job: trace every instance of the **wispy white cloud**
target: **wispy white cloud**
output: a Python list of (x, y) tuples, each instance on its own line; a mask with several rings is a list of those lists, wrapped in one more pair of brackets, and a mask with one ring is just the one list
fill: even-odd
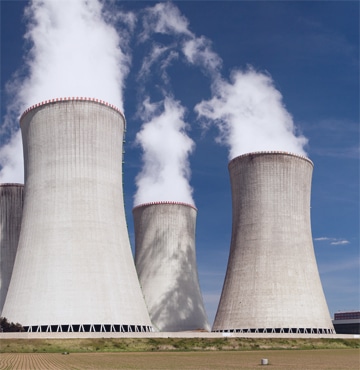
[(347, 240), (334, 240), (336, 241), (332, 241), (331, 244), (332, 245), (344, 245), (349, 244), (351, 243)]
[(326, 241), (330, 243), (332, 245), (343, 245), (350, 244), (350, 241), (346, 240), (347, 239), (342, 239), (330, 237), (317, 237), (319, 238), (314, 238), (314, 241), (320, 241), (318, 242)]

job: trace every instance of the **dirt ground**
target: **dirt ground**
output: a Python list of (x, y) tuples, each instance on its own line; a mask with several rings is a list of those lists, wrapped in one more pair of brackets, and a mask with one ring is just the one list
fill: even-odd
[[(353, 349), (335, 350), (329, 349), (327, 350), (291, 350), (241, 351), (193, 352), (156, 352), (152, 353), (146, 352), (118, 353), (72, 353), (68, 354), (52, 353), (35, 353), (31, 354), (21, 353), (4, 353), (0, 355), (0, 369), (37, 370), (77, 369), (81, 370), (94, 369), (110, 370), (121, 369), (134, 369), (159, 370), (163, 369), (202, 370), (215, 369), (219, 370), (236, 369), (267, 369), (271, 370), (282, 369), (295, 369), (308, 370), (315, 369), (348, 370), (360, 370), (360, 349)], [(261, 359), (268, 359), (268, 365), (261, 365)]]

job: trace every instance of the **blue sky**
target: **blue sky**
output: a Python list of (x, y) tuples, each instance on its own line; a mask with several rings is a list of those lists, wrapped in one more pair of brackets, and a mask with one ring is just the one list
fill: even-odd
[[(229, 147), (216, 141), (220, 131), (217, 125), (208, 123), (204, 128), (204, 117), (199, 117), (195, 108), (200, 102), (209, 101), (214, 95), (214, 83), (220, 74), (222, 81), (230, 81), (235, 70), (247, 71), (250, 65), (257, 75), (270, 77), (273, 89), (281, 93), (283, 105), (291, 116), (297, 137), (303, 136), (309, 140), (304, 149), (314, 164), (311, 217), (315, 251), (322, 283), (331, 315), (336, 311), (359, 309), (359, 26), (359, 1), (173, 1), (170, 12), (178, 29), (156, 28), (161, 22), (147, 8), (153, 9), (158, 2), (116, 1), (111, 6), (114, 14), (123, 14), (113, 22), (120, 36), (124, 53), (130, 57), (124, 64), (126, 68), (119, 81), (123, 93), (121, 100), (127, 121), (127, 127), (123, 170), (126, 213), (131, 243), (134, 248), (132, 209), (137, 190), (136, 179), (144, 166), (142, 145), (136, 137), (144, 122), (154, 122), (156, 115), (152, 111), (163, 107), (160, 103), (168, 96), (185, 110), (181, 116), (182, 130), (193, 142), (192, 151), (186, 152), (185, 165), (189, 172), (187, 179), (192, 189), (192, 199), (198, 209), (196, 238), (197, 258), (200, 281), (210, 324), (214, 318), (225, 275), (231, 235), (231, 197), (228, 171)], [(22, 68), (29, 49), (23, 38), (27, 25), (23, 13), (26, 2), (1, 0), (1, 110), (2, 122), (1, 139), (3, 167), (7, 165), (5, 151), (10, 136), (17, 129), (16, 110), (21, 111), (21, 103), (16, 107), (14, 115), (9, 113), (9, 106), (16, 98), (5, 90), (7, 84), (21, 88), (29, 70), (21, 70), (16, 80), (13, 74)], [(183, 41), (206, 40), (204, 51), (207, 57), (212, 56), (214, 64), (209, 66), (199, 57), (193, 64), (183, 52)], [(19, 167), (4, 177), (2, 181), (19, 181)], [(156, 47), (164, 52), (157, 59), (149, 57)], [(144, 61), (148, 61), (149, 70), (145, 70)]]

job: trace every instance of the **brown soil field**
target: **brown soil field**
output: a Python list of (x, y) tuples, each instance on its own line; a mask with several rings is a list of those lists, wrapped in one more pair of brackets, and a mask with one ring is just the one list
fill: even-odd
[[(173, 369), (190, 370), (205, 370), (216, 369), (220, 370), (235, 369), (267, 369), (272, 370), (281, 369), (285, 370), (296, 369), (307, 370), (316, 369), (339, 370), (358, 370), (360, 366), (359, 349), (329, 349), (323, 350), (318, 349), (314, 350), (263, 350), (251, 351), (181, 352), (153, 352), (97, 353), (72, 353), (68, 354), (54, 353), (1, 353), (0, 358), (0, 369), (36, 370), (75, 369), (79, 370), (96, 369), (107, 370), (124, 369), (169, 370)], [(268, 365), (261, 365), (261, 359), (268, 358)]]

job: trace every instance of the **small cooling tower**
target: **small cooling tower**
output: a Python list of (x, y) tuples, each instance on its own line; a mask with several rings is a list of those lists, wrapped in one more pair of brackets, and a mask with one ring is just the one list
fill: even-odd
[(135, 263), (139, 278), (153, 325), (158, 330), (164, 332), (170, 332), (200, 329), (210, 331), (205, 311), (199, 284), (196, 261), (195, 244), (195, 227), (197, 210), (192, 205), (174, 202), (160, 202), (139, 205), (133, 209), (135, 232)]
[(8, 289), (13, 269), (14, 262), (16, 254), (20, 232), (23, 200), (23, 184), (0, 184), (0, 316), (3, 316), (1, 314)]
[(227, 270), (221, 297), (212, 331), (251, 332), (319, 333), (324, 334), (334, 333), (333, 327), (319, 277), (312, 241), (310, 218), (310, 198), (313, 163), (307, 158), (283, 152), (259, 152), (239, 156), (230, 161), (229, 165), (232, 193), (233, 222), (231, 244)]
[(22, 324), (26, 330), (42, 332), (101, 331), (121, 332), (138, 331), (152, 331), (151, 324), (137, 277), (129, 240), (124, 210), (122, 180), (122, 147), (125, 122), (124, 116), (116, 108), (98, 100), (81, 98), (68, 98), (49, 101), (33, 106), (23, 114), (20, 121), (24, 148), (25, 178), (25, 192), (23, 214), (19, 244), (11, 281), (3, 312), (9, 320)]

